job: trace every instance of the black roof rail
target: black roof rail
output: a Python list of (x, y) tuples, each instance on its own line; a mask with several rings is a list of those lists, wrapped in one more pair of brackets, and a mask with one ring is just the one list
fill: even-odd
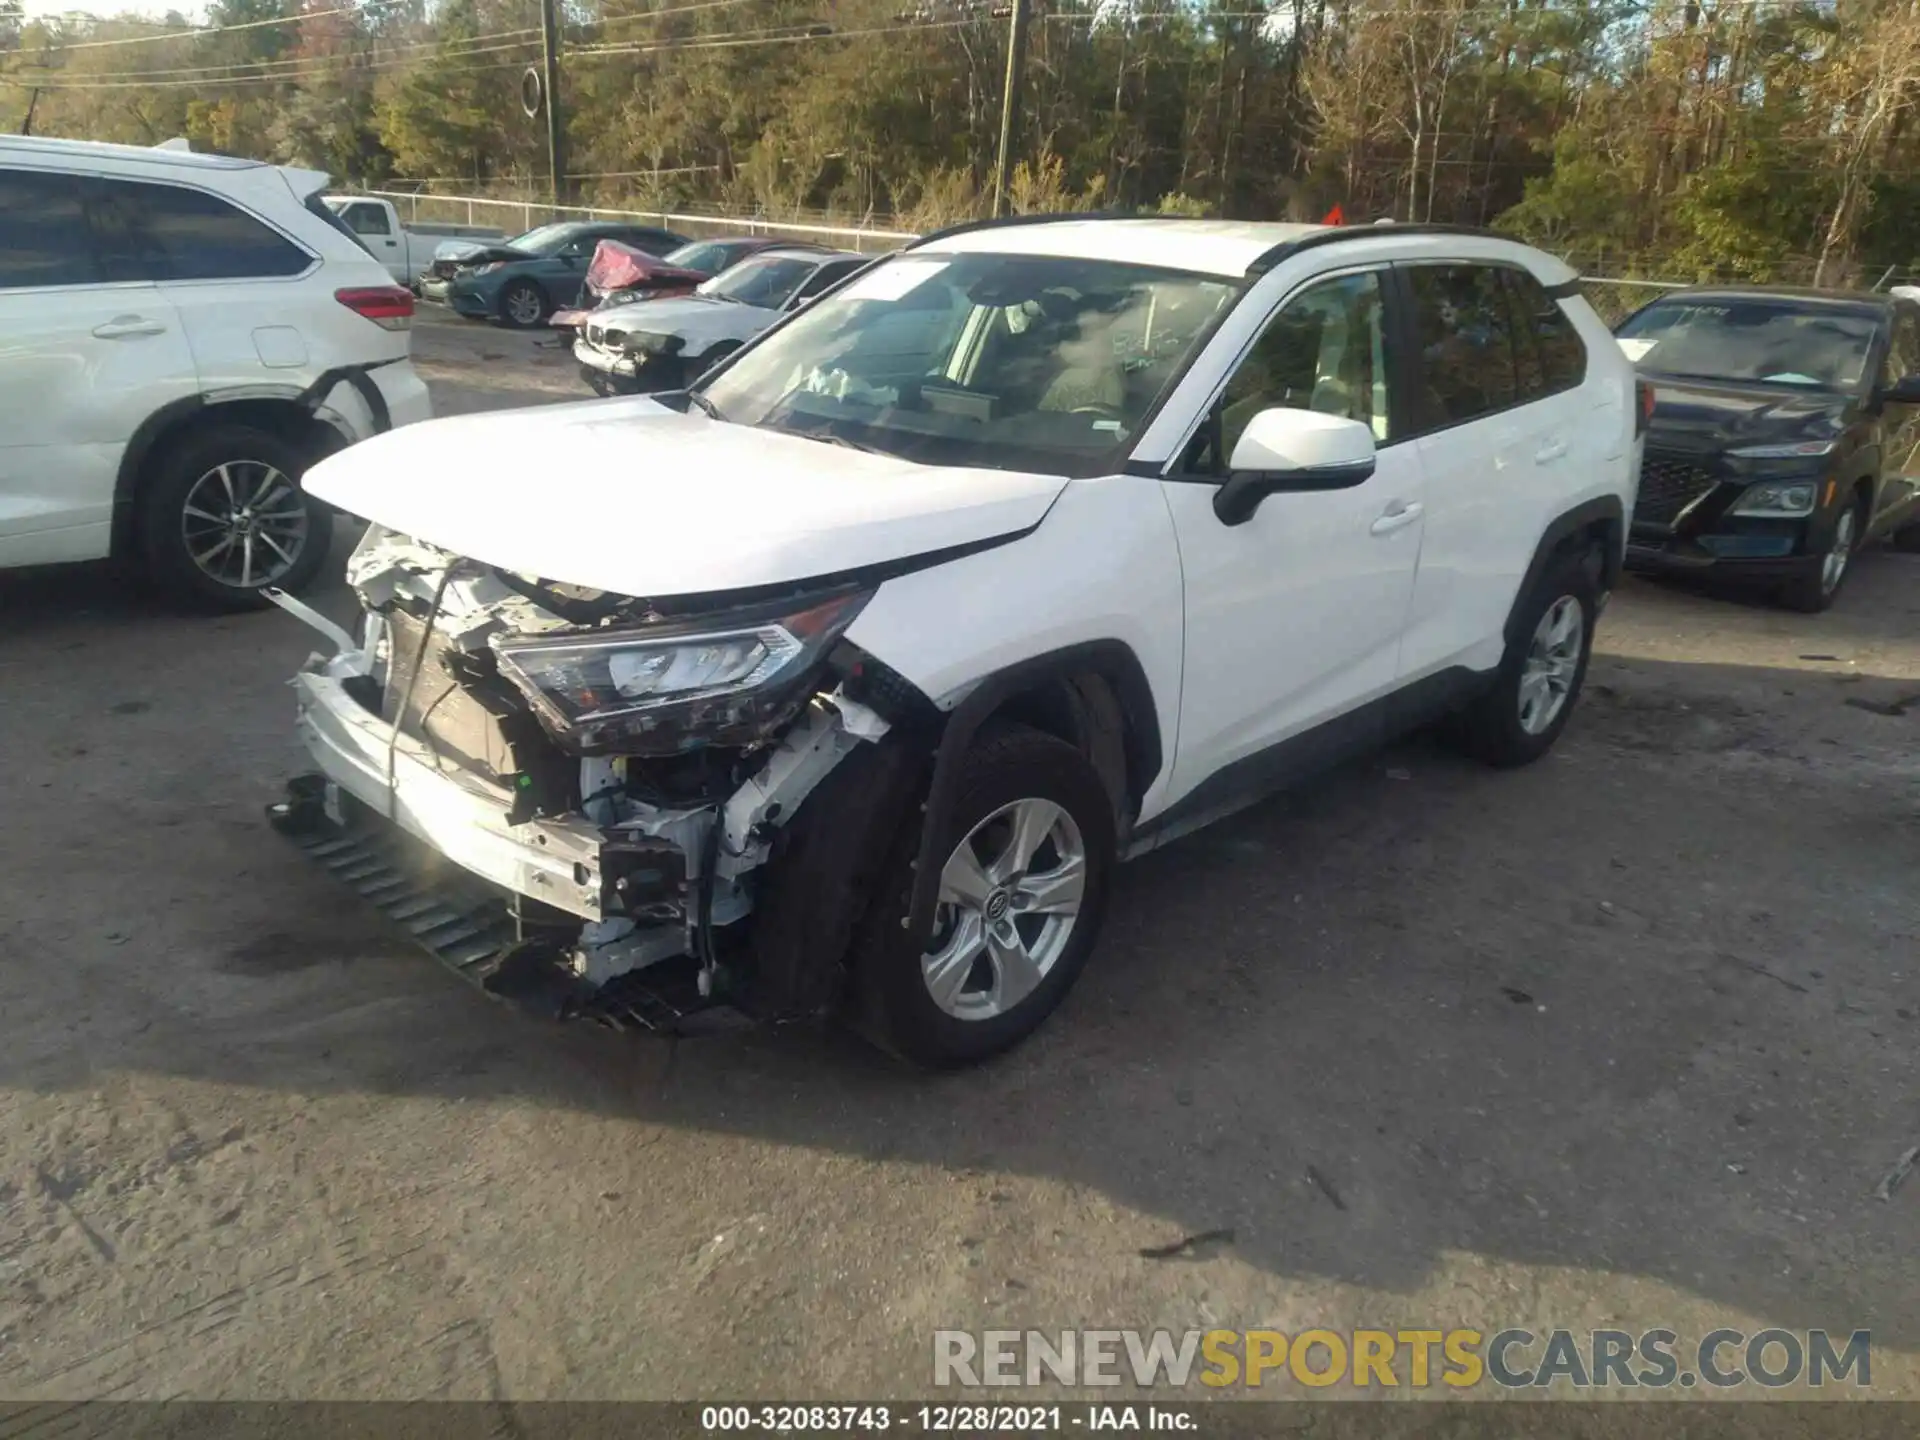
[(1448, 235), (1501, 240), (1513, 243), (1526, 243), (1484, 228), (1432, 222), (1373, 222), (1373, 223), (1329, 226), (1278, 244), (1256, 258), (1247, 268), (1245, 274), (1250, 278), (1266, 273), (1285, 260), (1303, 251), (1345, 241), (1387, 235)]
[(918, 237), (902, 248), (909, 250), (959, 235), (984, 230), (1065, 221), (1090, 220), (1128, 220), (1201, 218), (1168, 216), (1136, 210), (1105, 210), (1082, 212), (1040, 212), (960, 222)]

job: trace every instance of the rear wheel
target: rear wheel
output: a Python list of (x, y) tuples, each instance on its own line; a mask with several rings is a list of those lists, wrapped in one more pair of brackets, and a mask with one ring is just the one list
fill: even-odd
[(311, 581), (323, 562), (331, 541), (330, 512), (306, 495), (298, 483), (310, 457), (279, 436), (246, 426), (220, 425), (194, 432), (166, 450), (140, 498), (139, 537), (149, 572), (161, 586), (177, 596), (232, 609), (254, 608), (266, 603), (262, 592), (271, 586), (296, 591)]
[(1565, 726), (1580, 693), (1590, 658), (1598, 595), (1595, 573), (1586, 556), (1566, 556), (1554, 564), (1529, 596), (1517, 627), (1521, 639), (1511, 644), (1491, 687), (1459, 717), (1455, 732), (1464, 749), (1489, 764), (1511, 768), (1537, 760), (1550, 749)]
[(533, 281), (522, 279), (509, 282), (501, 291), (498, 307), (501, 322), (510, 328), (521, 329), (534, 328), (545, 321), (553, 308), (543, 289)]
[(1831, 607), (1840, 592), (1859, 544), (1864, 502), (1858, 499), (1835, 518), (1833, 531), (1824, 550), (1818, 555), (1809, 557), (1801, 574), (1781, 588), (1781, 599), (1788, 607), (1807, 613), (1819, 613)]
[(1891, 542), (1894, 548), (1905, 553), (1920, 553), (1920, 523), (1903, 527), (1891, 536)]
[(942, 864), (933, 928), (923, 945), (915, 945), (902, 925), (911, 905), (920, 818), (907, 825), (854, 948), (854, 974), (877, 1040), (914, 1063), (937, 1068), (974, 1063), (1018, 1043), (1052, 1012), (1076, 979), (1098, 937), (1116, 853), (1112, 802), (1090, 762), (1071, 745), (1023, 725), (995, 730), (966, 757), (952, 812), (935, 851)]

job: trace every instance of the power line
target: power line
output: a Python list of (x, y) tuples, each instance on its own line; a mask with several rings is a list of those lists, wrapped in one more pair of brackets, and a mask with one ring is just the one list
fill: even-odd
[[(84, 81), (129, 80), (157, 77), (198, 76), (211, 83), (244, 78), (269, 78), (276, 72), (339, 60), (350, 64), (360, 58), (390, 58), (432, 51), (457, 56), (498, 52), (520, 45), (538, 43), (528, 37), (539, 35), (538, 27), (528, 30), (503, 31), (456, 39), (410, 43), (393, 47), (380, 56), (328, 55), (291, 56), (265, 60), (217, 63), (162, 69), (97, 72), (80, 72)], [(481, 41), (508, 40), (507, 44), (483, 46)], [(245, 76), (222, 74), (229, 71), (256, 72)]]
[(75, 42), (53, 42), (53, 48), (60, 50), (78, 50), (153, 43), (231, 33), (300, 23), (337, 15), (359, 14), (404, 3), (404, 0), (369, 0), (363, 5), (352, 5), (282, 17), (225, 25), (172, 30), (162, 34)]

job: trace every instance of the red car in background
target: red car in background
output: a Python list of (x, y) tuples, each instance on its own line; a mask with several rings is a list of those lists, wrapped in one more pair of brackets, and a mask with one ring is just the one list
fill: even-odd
[(775, 246), (785, 249), (814, 248), (766, 237), (735, 237), (692, 241), (662, 256), (654, 256), (617, 240), (600, 241), (587, 272), (579, 308), (555, 311), (549, 323), (558, 328), (577, 330), (591, 311), (608, 306), (690, 294), (699, 284), (753, 254)]

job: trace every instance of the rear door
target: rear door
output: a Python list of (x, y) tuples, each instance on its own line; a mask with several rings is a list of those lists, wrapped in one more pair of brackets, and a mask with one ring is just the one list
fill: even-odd
[[(223, 196), (185, 184), (114, 177), (102, 181), (106, 213), (122, 235), (133, 266), (152, 279), (180, 316), (203, 386), (209, 390), (279, 379), (291, 383), (315, 361), (314, 295), (303, 279), (320, 268), (319, 258), (269, 222)], [(326, 306), (342, 309), (327, 294)]]
[(199, 390), (194, 361), (176, 310), (154, 283), (130, 273), (115, 255), (103, 253), (91, 221), (98, 208), (98, 181), (52, 170), (0, 169), (0, 566), (102, 558), (110, 549), (113, 500), (120, 462), (130, 439), (148, 416)]
[(1486, 671), (1499, 663), (1508, 612), (1556, 501), (1566, 493), (1583, 422), (1578, 411), (1586, 353), (1577, 333), (1538, 282), (1509, 266), (1477, 261), (1403, 263), (1397, 270), (1409, 302), (1406, 347), (1418, 365), (1419, 450), (1428, 486), (1426, 531), (1401, 665), (1401, 680), (1408, 683), (1457, 667)]

